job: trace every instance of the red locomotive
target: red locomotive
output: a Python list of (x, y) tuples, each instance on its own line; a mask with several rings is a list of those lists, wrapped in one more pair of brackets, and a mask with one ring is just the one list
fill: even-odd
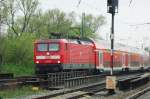
[[(77, 70), (90, 70), (97, 71), (101, 72), (110, 70), (110, 44), (105, 41), (97, 41), (78, 39), (49, 39), (47, 40), (39, 40), (35, 41), (34, 48), (34, 62), (36, 65), (36, 71), (37, 73), (54, 72), (64, 71)], [(116, 44), (114, 54), (114, 71), (118, 71), (139, 70), (140, 69), (148, 68), (149, 61), (149, 57), (147, 53), (139, 49), (126, 46), (120, 44)]]

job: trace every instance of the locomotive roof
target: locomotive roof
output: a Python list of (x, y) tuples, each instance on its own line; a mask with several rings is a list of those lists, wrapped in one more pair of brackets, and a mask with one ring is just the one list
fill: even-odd
[(93, 41), (92, 40), (84, 39), (39, 39), (41, 40), (36, 40), (35, 43), (43, 43), (48, 42), (46, 43), (51, 42), (58, 42), (71, 43), (78, 44), (89, 45), (93, 44)]
[(67, 40), (65, 39), (38, 39), (40, 40), (36, 40), (35, 43), (39, 43), (52, 42), (67, 42)]
[[(41, 40), (36, 40), (35, 43), (39, 43), (52, 42), (59, 42), (70, 43), (81, 44), (90, 45), (95, 44), (96, 48), (99, 49), (107, 50), (109, 49), (110, 51), (110, 46), (111, 46), (110, 42), (105, 40), (92, 40), (78, 39), (39, 39)], [(139, 48), (133, 47), (126, 45), (118, 43), (115, 43), (114, 48), (114, 50), (126, 52), (135, 53), (140, 54), (147, 55), (149, 54), (145, 51)]]

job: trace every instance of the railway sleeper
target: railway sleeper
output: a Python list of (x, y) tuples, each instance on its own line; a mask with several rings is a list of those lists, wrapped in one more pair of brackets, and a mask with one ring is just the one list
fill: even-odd
[(24, 84), (21, 82), (6, 82), (8, 83), (4, 83), (0, 85), (0, 89), (2, 90), (9, 89), (14, 89), (18, 87), (20, 87)]
[(122, 79), (118, 81), (118, 85), (117, 85), (119, 88), (119, 90), (125, 90), (134, 89), (138, 87), (147, 83), (148, 83), (149, 79), (149, 77), (148, 76), (144, 76), (142, 77), (135, 77), (124, 79)]
[(149, 82), (149, 77), (142, 77), (135, 79), (130, 82), (131, 89), (135, 89), (136, 88)]
[(132, 78), (127, 78), (119, 80), (118, 79), (118, 84), (117, 85), (119, 88), (119, 90), (126, 90), (130, 89), (130, 84), (131, 80), (138, 78), (136, 77), (130, 77)]
[(13, 79), (14, 78), (14, 74), (12, 73), (1, 73), (0, 75), (0, 79)]

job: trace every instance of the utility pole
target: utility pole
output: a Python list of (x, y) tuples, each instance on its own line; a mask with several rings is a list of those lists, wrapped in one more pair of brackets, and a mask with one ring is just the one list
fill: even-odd
[(81, 38), (85, 37), (84, 36), (84, 32), (85, 32), (84, 28), (85, 24), (85, 13), (82, 13), (82, 23), (81, 34)]
[(110, 63), (111, 68), (110, 75), (113, 75), (113, 71), (114, 57), (113, 58), (114, 50), (114, 17), (115, 13), (112, 13), (112, 22), (111, 27), (112, 25), (111, 29), (111, 33), (110, 37), (111, 41), (111, 65)]
[[(0, 14), (0, 39), (2, 34), (1, 33), (2, 22), (1, 18), (2, 19), (1, 15), (2, 17), (1, 13)], [(1, 8), (0, 6), (0, 8), (0, 13), (1, 11), (2, 9)], [(1, 4), (1, 3), (0, 1), (0, 5), (1, 7), (2, 5)]]
[(108, 14), (109, 12), (112, 16), (111, 29), (111, 33), (110, 37), (111, 41), (111, 65), (110, 63), (111, 67), (110, 75), (113, 75), (113, 58), (114, 44), (114, 19), (115, 13), (118, 13), (118, 0), (107, 0), (107, 8)]
[[(111, 58), (110, 66), (111, 70), (110, 68), (110, 76), (106, 78), (106, 84), (108, 80), (109, 84), (111, 82), (112, 84), (114, 81), (115, 84), (115, 80), (117, 78), (113, 77), (113, 69), (114, 65), (113, 67), (114, 61), (114, 19), (115, 13), (118, 13), (118, 0), (107, 0), (107, 12), (111, 14), (112, 15), (111, 30), (110, 38), (111, 40), (111, 55), (110, 60)], [(115, 85), (114, 83), (114, 87), (113, 88), (111, 87), (110, 89), (109, 85), (107, 87), (109, 95), (110, 94), (114, 94), (115, 92), (114, 93)]]

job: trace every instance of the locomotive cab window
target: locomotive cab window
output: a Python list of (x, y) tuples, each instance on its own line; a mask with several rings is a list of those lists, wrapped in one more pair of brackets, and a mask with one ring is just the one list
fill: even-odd
[(55, 43), (51, 43), (50, 45), (49, 43), (49, 51), (58, 51), (59, 49), (59, 44)]
[(48, 49), (48, 44), (44, 44), (40, 43), (42, 44), (37, 44), (37, 50), (40, 51), (47, 51)]

